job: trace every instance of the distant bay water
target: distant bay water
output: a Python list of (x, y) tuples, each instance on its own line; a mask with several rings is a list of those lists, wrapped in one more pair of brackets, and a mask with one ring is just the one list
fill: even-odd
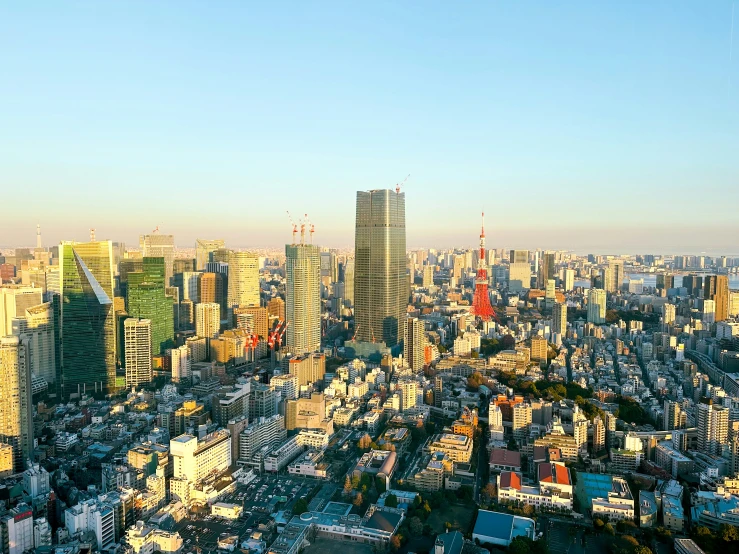
[[(626, 280), (637, 279), (644, 279), (644, 287), (649, 287), (654, 288), (656, 285), (657, 274), (632, 273), (627, 275), (628, 279)], [(731, 274), (729, 277), (729, 285), (730, 289), (735, 290), (739, 289), (739, 274)], [(577, 287), (590, 288), (590, 281), (586, 279), (575, 280), (574, 285)], [(675, 286), (678, 287), (682, 286), (683, 275), (675, 275)]]

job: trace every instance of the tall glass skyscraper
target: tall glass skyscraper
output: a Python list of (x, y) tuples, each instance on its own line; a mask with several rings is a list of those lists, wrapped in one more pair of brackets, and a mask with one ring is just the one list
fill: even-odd
[(391, 348), (404, 338), (408, 295), (408, 282), (406, 266), (405, 194), (389, 190), (375, 190), (367, 192), (359, 191), (357, 195), (356, 212), (354, 293), (356, 341), (384, 343)]
[(62, 242), (60, 246), (60, 325), (61, 393), (64, 398), (84, 392), (106, 392), (115, 388), (116, 368), (116, 346), (113, 280), (112, 247), (110, 240), (84, 243)]
[(151, 326), (152, 338), (151, 343), (153, 355), (158, 355), (168, 349), (174, 347), (174, 333), (173, 298), (166, 295), (165, 289), (166, 269), (166, 260), (162, 257), (144, 257), (143, 262), (143, 271), (128, 273), (127, 307), (129, 315), (141, 319), (151, 320)]
[(286, 245), (286, 317), (290, 324), (287, 329), (287, 346), (293, 352), (298, 354), (319, 351), (321, 343), (321, 322), (320, 315), (321, 305), (320, 292), (321, 264), (320, 251), (317, 246), (302, 244)]

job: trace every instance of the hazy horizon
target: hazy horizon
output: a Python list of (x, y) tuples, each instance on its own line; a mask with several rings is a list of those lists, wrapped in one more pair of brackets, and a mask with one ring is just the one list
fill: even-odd
[(3, 191), (2, 245), (34, 245), (36, 225), (40, 221), (45, 244), (86, 239), (92, 226), (99, 236), (132, 244), (157, 226), (183, 246), (199, 238), (222, 237), (231, 245), (278, 247), (290, 241), (291, 226), (285, 213), (308, 214), (316, 226), (315, 244), (350, 248), (354, 238), (355, 195), (358, 190), (392, 188), (406, 177), (407, 243), (435, 247), (477, 247), (480, 211), (485, 210), (489, 246), (570, 250), (582, 253), (731, 253), (737, 251), (739, 182), (739, 64), (732, 52), (730, 0), (709, 3), (672, 3), (668, 11), (658, 3), (471, 4), (465, 10), (443, 3), (304, 4), (96, 3), (6, 4), (0, 8), (0, 19), (6, 23), (0, 45), (8, 53), (4, 71), (13, 78), (0, 91), (0, 99), (7, 108), (0, 121), (0, 185)]

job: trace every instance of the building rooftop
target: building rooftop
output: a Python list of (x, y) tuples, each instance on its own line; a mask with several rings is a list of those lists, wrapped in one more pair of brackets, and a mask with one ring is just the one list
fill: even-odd
[(502, 465), (521, 467), (521, 456), (520, 452), (499, 448), (493, 448), (490, 455), (489, 464)]
[(523, 518), (509, 514), (484, 510), (479, 510), (476, 522), (472, 533), (505, 541), (509, 541), (518, 536), (528, 536), (533, 539), (534, 527), (534, 521), (528, 518)]
[(539, 482), (554, 483), (564, 485), (572, 485), (569, 469), (563, 465), (552, 463), (541, 463), (538, 467), (538, 472)]
[(507, 471), (503, 471), (500, 476), (500, 488), (514, 488), (520, 490), (522, 486), (520, 474), (515, 472)]

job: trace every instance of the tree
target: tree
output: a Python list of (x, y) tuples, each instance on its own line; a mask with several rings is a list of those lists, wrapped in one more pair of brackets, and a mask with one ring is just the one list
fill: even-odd
[(343, 491), (346, 496), (350, 495), (353, 489), (351, 480), (348, 474), (345, 479)]
[(534, 506), (533, 506), (529, 504), (525, 504), (523, 508), (523, 512), (525, 516), (529, 517), (534, 514)]
[(393, 552), (397, 552), (401, 547), (402, 546), (400, 538), (397, 534), (391, 537), (390, 542), (390, 546)]
[(611, 523), (607, 523), (606, 525), (605, 523), (604, 529), (605, 533), (606, 533), (612, 536), (615, 535), (615, 531), (614, 528)]
[(378, 476), (375, 480), (375, 487), (379, 495), (386, 491), (386, 480)]
[(360, 508), (364, 502), (364, 498), (362, 493), (360, 491), (355, 497), (353, 501), (354, 506), (358, 508)]
[(490, 500), (494, 500), (497, 496), (497, 492), (496, 485), (490, 481), (482, 490), (482, 495), (486, 497)]
[(307, 501), (303, 498), (299, 498), (296, 502), (293, 508), (293, 514), (298, 516), (308, 511), (308, 506)]
[(593, 520), (594, 528), (597, 530), (602, 530), (604, 526), (604, 522), (600, 518), (596, 518)]
[(726, 524), (721, 524), (718, 531), (718, 536), (722, 541), (729, 542), (734, 542), (739, 541), (739, 528), (732, 525)]
[(357, 444), (358, 448), (361, 450), (365, 450), (369, 449), (372, 442), (372, 441), (371, 437), (367, 434), (365, 432), (365, 434), (361, 436)]
[(644, 545), (636, 545), (633, 550), (633, 554), (653, 554), (652, 550), (648, 547)]
[(393, 494), (390, 494), (386, 497), (385, 502), (385, 506), (388, 507), (395, 508), (399, 505), (398, 504), (397, 496)]
[(409, 529), (412, 535), (417, 536), (421, 535), (423, 532), (423, 524), (419, 517), (414, 516), (410, 518), (409, 523)]

